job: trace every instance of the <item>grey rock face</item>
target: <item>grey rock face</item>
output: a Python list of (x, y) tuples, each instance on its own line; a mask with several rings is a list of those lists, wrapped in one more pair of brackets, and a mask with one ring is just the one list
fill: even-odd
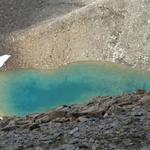
[[(133, 150), (150, 150), (150, 94), (143, 91), (143, 93), (138, 91), (138, 92), (121, 96), (113, 97), (99, 97), (95, 98), (89, 103), (85, 105), (66, 106), (50, 111), (46, 113), (29, 115), (23, 118), (19, 117), (4, 117), (4, 120), (0, 120), (0, 149), (5, 150), (14, 150), (18, 149), (39, 150), (87, 150), (128, 150), (126, 149)], [(91, 107), (95, 107), (95, 109), (90, 109)], [(42, 118), (50, 118), (46, 120)]]

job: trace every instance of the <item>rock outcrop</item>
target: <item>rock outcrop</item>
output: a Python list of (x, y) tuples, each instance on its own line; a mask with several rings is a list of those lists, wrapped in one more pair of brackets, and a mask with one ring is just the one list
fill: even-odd
[(39, 114), (35, 114), (24, 117), (4, 117), (0, 122), (0, 149), (5, 150), (21, 150), (25, 149), (32, 150), (86, 150), (117, 150), (115, 149), (124, 150), (128, 149), (131, 150), (150, 150), (150, 93), (146, 92), (143, 90), (139, 90), (135, 93), (114, 97), (98, 97), (93, 99), (92, 101), (85, 105), (79, 106), (80, 105), (63, 106), (54, 110), (52, 110), (46, 113)]
[(20, 31), (18, 30), (7, 35), (8, 36), (1, 37), (0, 48), (0, 53), (7, 53), (13, 56), (6, 66), (5, 69), (29, 68), (44, 69), (53, 69), (65, 64), (72, 62), (88, 60), (109, 61), (117, 63), (125, 64), (132, 67), (138, 67), (150, 70), (149, 64), (150, 58), (149, 50), (150, 48), (150, 0), (94, 0), (82, 3), (81, 7), (77, 7), (71, 12), (68, 11), (59, 15), (52, 19), (48, 19), (44, 21), (36, 23), (30, 27), (24, 29)]

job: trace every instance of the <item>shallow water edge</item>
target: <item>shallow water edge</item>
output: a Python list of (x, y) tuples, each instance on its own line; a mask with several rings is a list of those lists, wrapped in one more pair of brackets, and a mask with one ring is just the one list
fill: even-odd
[(104, 63), (92, 62), (81, 62), (77, 63), (73, 63), (60, 68), (56, 70), (23, 70), (3, 72), (0, 73), (0, 109), (0, 113), (6, 115), (13, 115), (22, 116), (38, 112), (44, 112), (52, 108), (55, 108), (62, 105), (80, 104), (89, 102), (93, 98), (97, 96), (116, 96), (125, 93), (133, 92), (138, 89), (150, 90), (150, 72), (146, 71), (142, 71), (137, 69), (133, 69), (125, 66), (116, 64), (103, 62)]

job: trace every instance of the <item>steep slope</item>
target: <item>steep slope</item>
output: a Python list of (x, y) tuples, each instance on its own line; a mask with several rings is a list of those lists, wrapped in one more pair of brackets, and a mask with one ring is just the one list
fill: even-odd
[(33, 24), (35, 24), (44, 20), (48, 19), (50, 20), (48, 21), (53, 20), (57, 17), (62, 16), (74, 10), (82, 7), (93, 1), (94, 0), (20, 0), (1, 0), (0, 3), (0, 33), (3, 34), (9, 33), (20, 29), (24, 29)]
[(84, 7), (58, 18), (54, 21), (47, 20), (22, 31), (17, 31), (9, 35), (1, 45), (0, 52), (2, 53), (7, 52), (12, 55), (12, 59), (6, 65), (5, 69), (28, 68), (48, 69), (52, 69), (71, 62), (88, 60), (109, 61), (128, 65), (132, 67), (139, 67), (145, 69), (150, 69), (149, 65), (150, 57), (150, 34), (150, 1), (146, 0), (102, 0), (98, 0)]

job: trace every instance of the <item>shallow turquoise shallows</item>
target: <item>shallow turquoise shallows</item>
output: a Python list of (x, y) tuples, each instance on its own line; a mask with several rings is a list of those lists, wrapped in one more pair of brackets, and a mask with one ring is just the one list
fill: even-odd
[(120, 95), (120, 94), (132, 92), (138, 89), (143, 89), (150, 90), (150, 73), (148, 72), (140, 71), (132, 69), (119, 65), (108, 63), (85, 62), (83, 63), (78, 63), (69, 65), (54, 71), (49, 71), (27, 70), (23, 70), (12, 72), (6, 72), (0, 73), (0, 113), (6, 115), (13, 115), (22, 116), (33, 113), (40, 112), (44, 112), (50, 109), (66, 104), (73, 104), (82, 103), (90, 101), (93, 97), (98, 96), (106, 96)]

